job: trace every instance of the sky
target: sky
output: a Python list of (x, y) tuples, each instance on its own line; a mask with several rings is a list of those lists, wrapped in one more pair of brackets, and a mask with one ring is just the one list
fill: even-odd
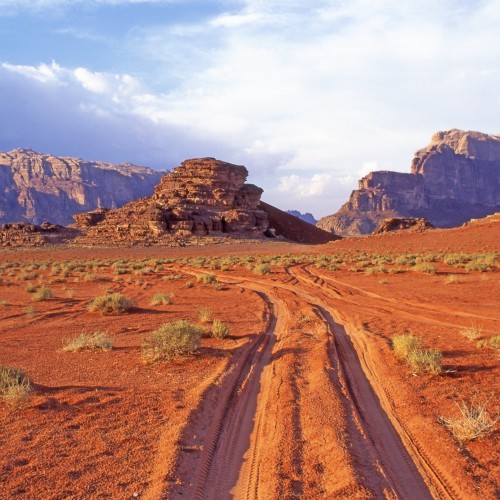
[(373, 170), (409, 171), (414, 152), (426, 146), (435, 132), (455, 128), (500, 133), (500, 0), (161, 0), (0, 0), (0, 151), (23, 147), (48, 154), (114, 162), (129, 162), (158, 169), (173, 168), (185, 159), (209, 156), (248, 167), (249, 181), (264, 188), (263, 199), (282, 209), (296, 209), (319, 217), (334, 213), (348, 198), (360, 177)]

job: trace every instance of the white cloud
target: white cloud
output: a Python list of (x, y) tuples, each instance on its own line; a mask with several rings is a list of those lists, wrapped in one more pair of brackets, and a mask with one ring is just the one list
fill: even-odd
[(61, 83), (60, 77), (63, 70), (59, 65), (52, 61), (51, 66), (43, 63), (36, 67), (24, 65), (15, 65), (7, 63), (2, 63), (1, 67), (7, 70), (36, 80), (43, 83)]

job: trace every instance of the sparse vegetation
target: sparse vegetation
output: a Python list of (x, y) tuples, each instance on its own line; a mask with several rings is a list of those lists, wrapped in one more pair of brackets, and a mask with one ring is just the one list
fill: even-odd
[(269, 264), (265, 263), (260, 263), (255, 266), (253, 270), (256, 274), (263, 275), (269, 274), (271, 271)]
[(392, 342), (394, 352), (397, 358), (406, 360), (412, 369), (416, 372), (428, 372), (434, 374), (441, 373), (442, 354), (438, 349), (425, 349), (421, 347), (421, 340), (410, 334), (404, 334), (393, 337)]
[(186, 287), (188, 288), (192, 288), (196, 285), (195, 284), (192, 280), (188, 280), (186, 283)]
[(47, 287), (46, 286), (42, 286), (37, 291), (33, 293), (32, 300), (37, 302), (44, 301), (48, 300), (54, 296), (53, 292)]
[(419, 272), (427, 274), (436, 274), (436, 267), (433, 263), (427, 262), (420, 262), (415, 264), (412, 268), (413, 271)]
[(67, 341), (63, 348), (64, 351), (96, 350), (111, 350), (113, 346), (113, 340), (105, 331), (97, 331), (91, 334), (83, 332), (71, 339)]
[(9, 404), (14, 406), (18, 404), (28, 396), (32, 389), (30, 380), (28, 378), (22, 370), (15, 368), (11, 368), (1, 365), (0, 366), (0, 398)]
[(468, 340), (473, 341), (477, 340), (481, 337), (482, 333), (481, 329), (474, 325), (471, 325), (471, 326), (464, 328), (460, 331), (461, 335), (468, 339)]
[(230, 329), (228, 325), (220, 320), (216, 319), (214, 319), (212, 324), (211, 333), (212, 331), (212, 336), (216, 338), (224, 338), (228, 336), (230, 332)]
[(205, 273), (198, 275), (197, 280), (197, 281), (201, 281), (206, 284), (214, 284), (217, 282), (217, 278), (215, 275), (207, 273)]
[(199, 347), (201, 343), (201, 337), (203, 332), (203, 328), (192, 324), (185, 320), (181, 320), (173, 322), (165, 323), (160, 326), (158, 330), (152, 332), (150, 336), (144, 339), (142, 349), (143, 353), (143, 357), (146, 362), (167, 361), (176, 356), (188, 354), (195, 352)]
[(207, 307), (203, 307), (198, 310), (197, 317), (198, 315), (198, 320), (202, 323), (209, 323), (212, 319), (212, 314), (213, 314), (211, 309)]
[(410, 352), (415, 349), (420, 348), (421, 344), (420, 340), (412, 335), (408, 333), (407, 334), (397, 335), (392, 338), (392, 343), (393, 349), (395, 354), (397, 358), (403, 359), (407, 358)]
[(132, 300), (119, 293), (112, 293), (96, 297), (88, 306), (88, 310), (94, 312), (99, 312), (104, 315), (122, 314), (130, 310), (135, 305)]
[(451, 418), (440, 417), (440, 422), (447, 427), (456, 439), (461, 443), (482, 438), (492, 433), (500, 419), (499, 415), (491, 416), (486, 407), (488, 400), (484, 403), (480, 403), (473, 401), (468, 404), (463, 400), (457, 405), (459, 410), (459, 416)]
[(459, 275), (453, 274), (447, 275), (444, 281), (445, 284), (458, 284), (463, 283), (463, 281)]
[(490, 338), (490, 344), (493, 348), (498, 349), (500, 349), (500, 335), (496, 335)]
[(160, 292), (154, 294), (150, 302), (150, 305), (167, 305), (172, 304), (174, 296), (174, 294), (168, 294)]

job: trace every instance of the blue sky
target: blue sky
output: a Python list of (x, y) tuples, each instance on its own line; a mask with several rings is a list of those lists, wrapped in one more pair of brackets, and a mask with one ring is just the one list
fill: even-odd
[(249, 180), (266, 189), (263, 198), (281, 208), (311, 211), (318, 217), (335, 212), (356, 186), (358, 177), (374, 169), (409, 170), (413, 153), (428, 143), (433, 132), (454, 128), (500, 133), (500, 2), (496, 0), (312, 0), (308, 2), (287, 0), (0, 0), (0, 111), (3, 121), (0, 131), (0, 151), (22, 146), (54, 154), (118, 162), (126, 161), (158, 168), (172, 168), (188, 157), (210, 156), (244, 165), (251, 171)]

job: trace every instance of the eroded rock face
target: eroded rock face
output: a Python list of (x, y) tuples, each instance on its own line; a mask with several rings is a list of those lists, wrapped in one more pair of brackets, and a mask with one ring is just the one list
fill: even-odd
[(427, 219), (421, 218), (385, 218), (381, 224), (372, 234), (383, 234), (388, 232), (399, 231), (403, 230), (407, 231), (422, 232), (435, 227), (426, 220)]
[(25, 222), (38, 223), (46, 219), (64, 225), (72, 223), (72, 215), (102, 207), (115, 208), (139, 197), (151, 195), (154, 187), (165, 173), (129, 164), (111, 164), (103, 162), (92, 162), (74, 158), (63, 158), (38, 153), (25, 149), (17, 149), (9, 152), (0, 152), (0, 223), (9, 222)]
[(40, 225), (28, 223), (8, 223), (0, 225), (0, 246), (5, 247), (37, 247), (52, 243), (60, 243), (68, 241), (76, 236), (76, 231), (73, 229), (69, 229), (57, 224), (53, 224), (49, 222), (44, 222)]
[(479, 218), (500, 210), (500, 136), (454, 129), (449, 131), (434, 133), (431, 144), (416, 153), (411, 166), (411, 173), (403, 173), (384, 171), (372, 172), (359, 181), (359, 188), (351, 194), (350, 200), (335, 214), (322, 219), (317, 223), (318, 227), (346, 236), (351, 236), (371, 233), (386, 218), (424, 217), (436, 227), (455, 227), (474, 217)]
[(130, 242), (157, 243), (175, 236), (196, 236), (219, 235), (223, 233), (231, 233), (249, 237), (261, 237), (269, 224), (267, 213), (259, 207), (262, 188), (245, 183), (248, 173), (245, 167), (231, 164), (211, 158), (185, 160), (181, 165), (162, 178), (151, 197), (146, 197), (127, 204), (120, 209), (105, 211), (96, 211), (75, 216), (78, 227), (86, 230), (85, 240), (104, 243), (112, 241)]

